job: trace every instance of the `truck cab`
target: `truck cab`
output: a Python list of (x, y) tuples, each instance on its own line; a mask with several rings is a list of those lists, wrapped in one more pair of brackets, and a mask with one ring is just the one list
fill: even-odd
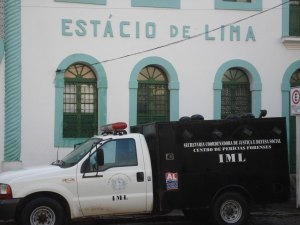
[(114, 135), (106, 135), (92, 153), (90, 151), (78, 166), (77, 178), (79, 200), (83, 216), (108, 215), (112, 214), (116, 215), (120, 214), (143, 213), (151, 212), (153, 199), (152, 188), (152, 174), (149, 154), (145, 140), (142, 135), (132, 134), (127, 134), (126, 136)]

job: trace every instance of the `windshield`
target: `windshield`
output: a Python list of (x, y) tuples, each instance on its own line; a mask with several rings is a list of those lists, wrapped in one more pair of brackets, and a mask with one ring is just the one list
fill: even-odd
[(77, 147), (71, 152), (67, 155), (61, 160), (55, 161), (57, 162), (51, 163), (54, 165), (58, 165), (65, 168), (68, 167), (70, 167), (78, 163), (92, 148), (102, 141), (102, 139), (98, 138), (91, 138)]

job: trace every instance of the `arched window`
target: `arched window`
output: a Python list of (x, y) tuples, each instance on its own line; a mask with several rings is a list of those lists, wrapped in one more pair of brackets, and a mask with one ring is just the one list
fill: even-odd
[(64, 74), (64, 87), (63, 110), (63, 138), (77, 138), (90, 137), (97, 134), (97, 116), (98, 112), (97, 99), (97, 81), (96, 76), (93, 70), (88, 66), (81, 64), (73, 64), (67, 68)]
[[(290, 116), (289, 122), (290, 126), (289, 125), (290, 131), (290, 171), (291, 173), (295, 173), (296, 171), (296, 117), (294, 116)], [(293, 73), (293, 74), (290, 79), (290, 85), (291, 87), (295, 87), (300, 86), (300, 68)]]
[(222, 79), (222, 83), (221, 104), (221, 116), (222, 120), (231, 114), (240, 114), (244, 113), (251, 112), (251, 96), (249, 80), (247, 74), (243, 70), (236, 68), (232, 68), (227, 70), (224, 75)]
[(167, 77), (164, 72), (160, 69), (156, 67), (152, 66), (147, 66), (141, 70), (138, 76), (138, 83), (137, 106), (137, 124), (140, 124), (157, 121), (170, 121), (170, 113), (169, 106), (170, 108), (169, 98), (168, 81)]

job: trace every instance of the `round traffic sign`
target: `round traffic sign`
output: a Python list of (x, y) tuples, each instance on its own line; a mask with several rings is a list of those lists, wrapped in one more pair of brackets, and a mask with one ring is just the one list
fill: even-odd
[(300, 103), (300, 92), (298, 90), (294, 90), (292, 93), (292, 100), (293, 104), (294, 104), (296, 105)]

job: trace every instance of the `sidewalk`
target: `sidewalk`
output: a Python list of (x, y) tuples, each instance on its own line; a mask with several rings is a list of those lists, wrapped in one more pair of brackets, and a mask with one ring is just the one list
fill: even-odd
[(257, 207), (254, 211), (252, 211), (251, 215), (256, 216), (269, 216), (280, 217), (299, 216), (300, 218), (300, 208), (296, 208), (296, 180), (295, 176), (291, 175), (290, 178), (290, 193), (291, 197), (290, 197), (289, 201), (280, 203), (268, 204), (264, 205), (266, 206), (261, 206)]
[(251, 212), (251, 215), (256, 216), (276, 216), (280, 217), (295, 216), (300, 216), (300, 208), (296, 208), (296, 204), (295, 200), (291, 200), (288, 202), (272, 204), (268, 204), (264, 206), (257, 207), (254, 211)]
[(300, 216), (300, 208), (296, 208), (296, 179), (295, 175), (290, 175), (290, 193), (291, 197), (290, 197), (289, 201), (281, 203), (269, 204), (268, 204), (264, 206), (257, 207), (254, 211), (252, 211), (251, 215), (256, 216), (274, 216), (281, 217), (296, 216)]

